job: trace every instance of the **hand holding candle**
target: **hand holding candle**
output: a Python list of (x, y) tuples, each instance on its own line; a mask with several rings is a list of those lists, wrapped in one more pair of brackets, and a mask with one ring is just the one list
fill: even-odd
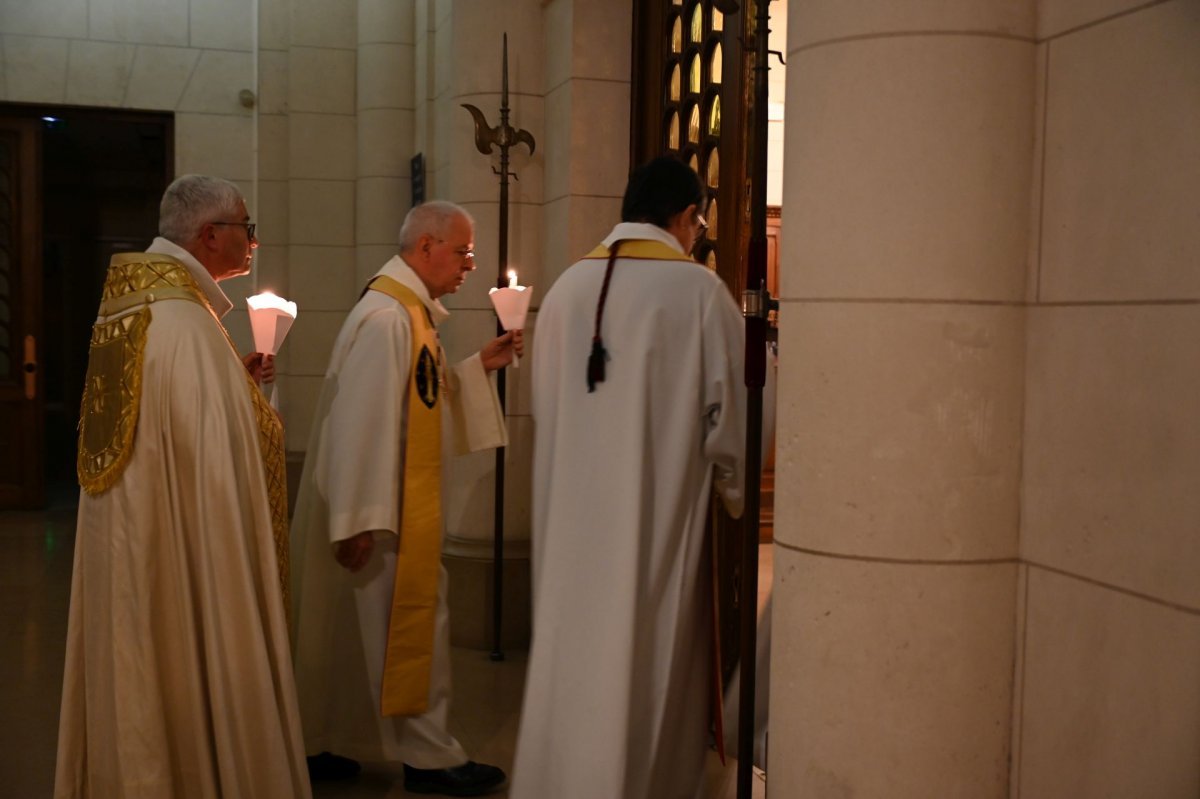
[[(523, 330), (529, 305), (532, 297), (532, 287), (519, 285), (517, 281), (517, 270), (509, 269), (508, 274), (508, 286), (504, 288), (493, 288), (488, 292), (501, 324), (506, 331)], [(519, 358), (514, 355), (513, 367), (519, 366)]]
[[(281, 298), (268, 290), (257, 295), (247, 298), (249, 317), (256, 352), (271, 356), (276, 356), (297, 315), (297, 304)], [(272, 407), (277, 407), (276, 387), (272, 385), (271, 401)]]

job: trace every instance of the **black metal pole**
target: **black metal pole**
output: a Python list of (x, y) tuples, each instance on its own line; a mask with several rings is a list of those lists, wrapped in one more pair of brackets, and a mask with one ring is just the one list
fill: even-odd
[(743, 307), (746, 325), (745, 378), (747, 390), (746, 477), (742, 560), (740, 664), (737, 791), (737, 799), (750, 799), (752, 795), (756, 684), (758, 562), (762, 458), (762, 397), (766, 371), (767, 316), (771, 302), (766, 289), (766, 202), (769, 0), (756, 0), (756, 18), (750, 182), (750, 236)]
[[(490, 658), (494, 661), (503, 661), (505, 656), (501, 645), (503, 592), (503, 558), (505, 447), (500, 447), (496, 449), (495, 471), (493, 596), (493, 623), (494, 643)], [(500, 183), (498, 269), (496, 288), (507, 287), (509, 207), (509, 147), (500, 146)], [(502, 93), (500, 111), (500, 130), (509, 128), (507, 34), (503, 35), (502, 76)], [(502, 413), (506, 419), (506, 368), (498, 370), (497, 387)], [(502, 335), (506, 332), (497, 317), (497, 334)]]
[[(536, 145), (533, 136), (527, 131), (512, 128), (509, 123), (507, 37), (506, 32), (503, 37), (501, 116), (500, 126), (493, 128), (489, 126), (482, 112), (472, 104), (462, 104), (474, 118), (476, 148), (485, 155), (491, 154), (493, 146), (500, 147), (500, 169), (495, 171), (500, 177), (499, 241), (497, 289), (506, 287), (509, 204), (508, 188), (510, 175), (515, 178), (509, 169), (509, 148), (518, 143), (526, 143), (532, 156)], [(505, 448), (498, 448), (496, 454), (494, 512), (493, 615), (494, 645), (490, 658), (496, 662), (505, 659), (501, 645), (503, 593), (502, 595)], [(506, 417), (506, 370), (500, 369), (497, 378), (497, 386), (502, 412)], [(497, 333), (502, 336), (505, 331), (498, 318)]]

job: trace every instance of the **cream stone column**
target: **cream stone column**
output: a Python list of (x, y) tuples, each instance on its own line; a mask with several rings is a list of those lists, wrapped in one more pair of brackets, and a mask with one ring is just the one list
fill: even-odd
[(292, 451), (305, 450), (315, 407), (334, 340), (347, 312), (357, 298), (355, 266), (357, 176), (358, 172), (356, 110), (357, 0), (288, 0), (286, 71), (287, 97), (286, 168), (288, 291), (302, 313), (286, 344), (288, 378), (283, 410), (287, 423), (287, 447)]
[[(473, 121), (463, 102), (479, 107), (492, 127), (499, 124), (503, 32), (508, 34), (511, 125), (531, 131), (539, 144), (532, 157), (524, 145), (510, 149), (510, 169), (518, 174), (510, 183), (508, 263), (518, 270), (521, 282), (543, 291), (541, 240), (544, 148), (541, 3), (533, 0), (496, 4), (485, 0), (417, 1), (417, 45), (416, 147), (427, 157), (427, 198), (452, 200), (464, 206), (476, 220), (476, 270), (458, 293), (441, 298), (453, 316), (439, 331), (450, 361), (470, 355), (496, 335), (495, 318), (487, 292), (497, 280), (498, 261), (499, 183), (492, 169), (500, 164), (498, 150), (489, 158), (475, 149)], [(454, 458), (445, 464), (443, 502), (445, 523), (444, 562), (449, 573), (453, 642), (474, 648), (491, 648), (493, 639), (493, 565), (495, 452), (489, 451)], [(531, 429), (525, 376), (529, 370), (528, 361), (507, 373), (510, 446), (505, 449), (505, 553), (502, 633), (505, 647), (523, 647), (529, 640), (529, 565)]]
[(630, 71), (633, 10), (631, 0), (551, 0), (544, 4), (546, 69), (545, 74), (546, 112), (546, 225), (545, 229), (546, 287), (576, 260), (592, 249), (620, 219), (621, 200), (629, 170)]
[[(520, 178), (510, 184), (509, 264), (518, 269), (521, 282), (536, 289), (527, 331), (532, 342), (536, 337), (536, 307), (557, 275), (598, 240), (617, 220), (628, 160), (629, 78), (631, 9), (627, 0), (616, 4), (599, 0), (523, 0), (504, 4), (500, 18), (497, 4), (484, 0), (416, 0), (416, 146), (427, 158), (429, 196), (461, 202), (477, 219), (477, 270), (460, 293), (443, 299), (455, 316), (443, 327), (442, 338), (451, 357), (468, 355), (494, 334), (494, 317), (486, 292), (496, 281), (498, 217), (497, 153), (489, 159), (474, 148), (472, 119), (459, 105), (469, 102), (482, 110), (492, 126), (499, 123), (501, 33), (508, 32), (511, 123), (534, 134), (538, 151), (531, 157), (522, 145), (511, 150), (512, 166)], [(494, 455), (485, 453), (456, 459), (446, 467), (446, 563), (451, 575), (451, 606), (455, 642), (472, 646), (491, 647), (491, 567)], [(509, 371), (508, 411), (511, 446), (506, 450), (505, 527), (506, 549), (504, 638), (508, 646), (528, 642), (532, 433), (527, 364)]]
[(790, 4), (781, 263), (781, 309), (774, 577), (774, 620), (768, 777), (774, 797), (1007, 797), (1016, 604), (1026, 271), (1034, 131), (1035, 55), (1033, 1), (979, 0), (964, 3), (815, 0)]
[(356, 293), (379, 268), (398, 251), (398, 232), (402, 219), (411, 206), (411, 158), (415, 151), (415, 51), (414, 40), (415, 0), (358, 0), (357, 93), (356, 270)]

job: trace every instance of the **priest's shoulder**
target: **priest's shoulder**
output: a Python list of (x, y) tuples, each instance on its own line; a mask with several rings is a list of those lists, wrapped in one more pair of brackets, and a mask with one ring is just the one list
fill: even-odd
[(200, 366), (218, 364), (235, 372), (244, 369), (239, 356), (222, 326), (207, 308), (197, 303), (184, 301), (160, 301), (149, 305), (151, 316), (146, 345), (147, 368), (170, 374)]
[(363, 339), (368, 340), (386, 336), (407, 335), (411, 326), (408, 312), (404, 307), (390, 298), (377, 292), (367, 292), (378, 297), (365, 297), (359, 301), (344, 322), (339, 338), (349, 337), (352, 341)]
[(386, 327), (399, 323), (407, 325), (409, 316), (407, 311), (402, 305), (392, 298), (379, 292), (372, 291), (367, 293), (355, 306), (347, 317), (347, 325), (359, 327)]
[(149, 304), (152, 317), (151, 330), (157, 334), (175, 333), (184, 336), (207, 338), (211, 337), (224, 341), (223, 327), (206, 305), (197, 302), (178, 299), (156, 301)]

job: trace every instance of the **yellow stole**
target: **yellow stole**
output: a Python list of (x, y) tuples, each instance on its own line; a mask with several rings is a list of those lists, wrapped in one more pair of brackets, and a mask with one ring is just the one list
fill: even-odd
[[(660, 260), (683, 261), (695, 264), (695, 260), (689, 256), (674, 249), (662, 242), (654, 240), (637, 239), (621, 240), (618, 250), (618, 257), (622, 259), (635, 260)], [(584, 259), (607, 259), (610, 254), (609, 248), (601, 244), (584, 256)]]
[(442, 361), (436, 331), (423, 303), (411, 289), (386, 276), (377, 276), (367, 287), (397, 300), (410, 315), (412, 334), (412, 355), (408, 384), (400, 529), (381, 694), (381, 711), (383, 716), (411, 716), (423, 714), (428, 707), (440, 568), (442, 529), (441, 500), (441, 423)]
[[(93, 327), (80, 416), (77, 473), (81, 487), (91, 496), (100, 495), (116, 483), (131, 458), (139, 414), (145, 341), (151, 321), (151, 305), (164, 300), (192, 301), (208, 309), (239, 361), (235, 346), (185, 265), (168, 255), (143, 253), (113, 255), (102, 293), (99, 318), (106, 319)], [(269, 499), (280, 584), (286, 610), (289, 598), (288, 535), (286, 473), (282, 423), (247, 372), (246, 380), (257, 423), (261, 456)], [(139, 310), (113, 317), (141, 306)]]

